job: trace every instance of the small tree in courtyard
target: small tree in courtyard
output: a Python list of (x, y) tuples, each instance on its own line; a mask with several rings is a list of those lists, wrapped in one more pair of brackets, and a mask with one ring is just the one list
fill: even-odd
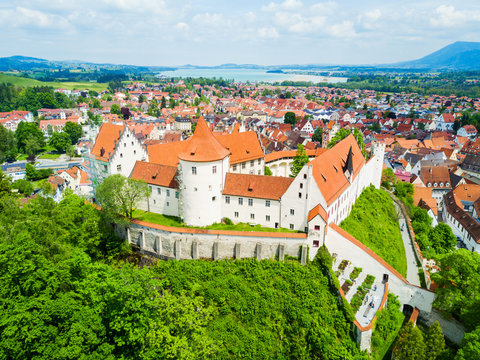
[(296, 177), (297, 175), (301, 170), (305, 164), (309, 162), (309, 159), (307, 155), (303, 145), (299, 144), (298, 147), (295, 157), (294, 157), (292, 165), (290, 167), (291, 175), (289, 176), (293, 177)]
[(107, 177), (97, 188), (96, 193), (96, 199), (104, 211), (112, 215), (116, 215), (121, 214), (131, 219), (133, 216), (133, 211), (138, 204), (143, 200), (147, 199), (150, 194), (148, 186), (145, 181), (127, 178), (119, 174), (118, 174)]

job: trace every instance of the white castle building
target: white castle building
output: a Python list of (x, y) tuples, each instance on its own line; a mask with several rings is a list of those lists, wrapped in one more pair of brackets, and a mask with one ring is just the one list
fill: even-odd
[[(139, 149), (135, 138), (126, 130), (101, 129), (97, 140), (109, 153), (110, 163), (107, 167), (110, 173), (124, 173), (128, 169), (132, 178), (144, 180), (151, 190), (151, 196), (138, 207), (146, 211), (179, 217), (187, 224), (193, 226), (204, 226), (220, 222), (225, 218), (231, 219), (234, 223), (243, 222), (274, 228), (282, 227), (306, 232), (315, 238), (314, 246), (319, 246), (325, 237), (327, 225), (332, 222), (338, 223), (347, 217), (355, 201), (364, 189), (373, 184), (377, 189), (380, 185), (385, 144), (372, 144), (371, 157), (366, 161), (354, 137), (350, 135), (332, 148), (325, 151), (305, 165), (296, 178), (263, 175), (264, 163), (264, 154), (255, 132), (234, 132), (228, 135), (214, 135), (205, 120), (200, 118), (193, 136), (188, 140), (150, 146), (145, 150)], [(108, 140), (107, 133), (116, 135), (118, 139)], [(95, 144), (92, 154), (101, 148)], [(117, 163), (117, 159), (125, 159), (122, 163)], [(130, 148), (131, 154), (124, 153)], [(129, 143), (124, 146), (124, 139)]]

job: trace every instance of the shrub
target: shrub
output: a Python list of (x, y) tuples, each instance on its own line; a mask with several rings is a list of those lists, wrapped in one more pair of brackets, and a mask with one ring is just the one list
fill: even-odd
[(352, 272), (349, 277), (350, 277), (351, 280), (356, 280), (354, 279), (358, 278), (359, 274), (362, 272), (362, 268), (358, 267), (357, 268), (356, 266)]

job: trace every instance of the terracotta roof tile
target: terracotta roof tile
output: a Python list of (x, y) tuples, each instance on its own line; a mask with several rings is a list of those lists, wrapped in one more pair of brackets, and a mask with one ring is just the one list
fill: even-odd
[(259, 142), (256, 132), (252, 131), (246, 132), (235, 132), (230, 134), (214, 136), (231, 154), (230, 159), (230, 164), (233, 164), (264, 157), (264, 153)]
[(108, 161), (109, 159), (109, 153), (113, 154), (115, 147), (115, 141), (119, 142), (118, 141), (124, 129), (124, 125), (116, 125), (108, 123), (103, 123), (96, 138), (95, 143), (93, 147), (91, 152), (96, 158), (101, 160)]
[(265, 199), (279, 200), (288, 188), (294, 179), (292, 178), (269, 176), (259, 175), (243, 174), (227, 173), (223, 193), (225, 195), (240, 196)]
[(172, 188), (177, 188), (177, 182), (175, 176), (177, 171), (177, 167), (157, 164), (141, 161), (137, 161), (133, 170), (130, 176), (131, 178), (139, 180), (143, 180), (149, 184), (150, 184)]

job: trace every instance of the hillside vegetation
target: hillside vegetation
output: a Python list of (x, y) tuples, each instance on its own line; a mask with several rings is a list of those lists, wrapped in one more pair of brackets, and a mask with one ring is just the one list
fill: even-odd
[(392, 200), (385, 191), (375, 188), (372, 186), (365, 190), (357, 200), (351, 211), (349, 216), (339, 226), (380, 256), (401, 274), (406, 277), (407, 266), (405, 250), (398, 223), (395, 208)]
[[(38, 196), (23, 206), (11, 195), (9, 182), (0, 171), (0, 305), (0, 358), (35, 359), (298, 359), (358, 359), (363, 357), (349, 334), (351, 323), (338, 303), (338, 299), (316, 262), (303, 267), (296, 261), (286, 262), (246, 260), (240, 261), (171, 261), (145, 267), (145, 260), (130, 252), (123, 241), (115, 237), (102, 213), (75, 195), (68, 195), (58, 204), (51, 199)], [(143, 267), (135, 265), (140, 260)]]
[(10, 83), (17, 86), (49, 86), (55, 88), (63, 88), (73, 90), (82, 90), (87, 89), (91, 90), (100, 91), (106, 90), (108, 85), (107, 83), (85, 82), (59, 82), (61, 81), (49, 82), (41, 81), (29, 78), (22, 77), (3, 73), (0, 73), (0, 83)]

